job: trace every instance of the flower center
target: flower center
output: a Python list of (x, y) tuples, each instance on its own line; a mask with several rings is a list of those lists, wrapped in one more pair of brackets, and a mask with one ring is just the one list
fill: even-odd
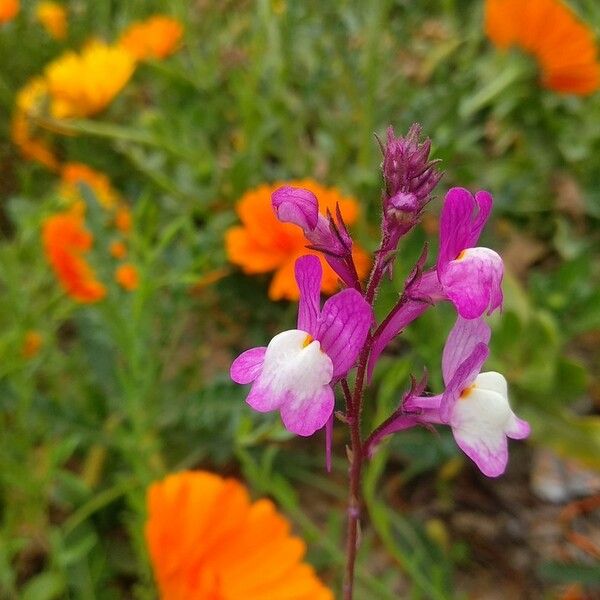
[(460, 399), (463, 400), (467, 399), (471, 394), (475, 388), (476, 387), (475, 382), (464, 389), (462, 391), (460, 395)]
[(309, 345), (314, 341), (314, 338), (309, 334), (307, 334), (302, 344), (302, 348), (305, 348)]
[(467, 249), (463, 249), (458, 255), (455, 260), (459, 261), (464, 259), (466, 255), (467, 251)]

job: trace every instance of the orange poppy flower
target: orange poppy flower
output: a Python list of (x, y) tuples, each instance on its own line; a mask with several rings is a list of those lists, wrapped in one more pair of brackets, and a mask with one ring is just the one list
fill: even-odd
[(180, 22), (170, 17), (162, 15), (155, 15), (144, 21), (135, 23), (125, 30), (120, 40), (120, 45), (126, 49), (138, 60), (151, 59), (162, 59), (175, 52), (183, 34), (183, 27)]
[(319, 580), (311, 567), (301, 561), (305, 551), (304, 541), (290, 534), (290, 525), (269, 500), (262, 499), (252, 503), (245, 487), (237, 481), (206, 472), (182, 472), (155, 483), (149, 489), (147, 499), (149, 513), (145, 533), (157, 582), (162, 600), (333, 600), (333, 595)]
[(128, 291), (133, 291), (139, 286), (139, 278), (137, 269), (132, 264), (123, 264), (118, 267), (115, 273), (115, 279), (122, 288)]
[(595, 91), (600, 86), (600, 66), (597, 56), (597, 50), (593, 31), (577, 17), (573, 10), (559, 0), (486, 0), (485, 32), (495, 45), (503, 49), (513, 46), (519, 47), (536, 58), (542, 74), (542, 84), (546, 87), (558, 92), (586, 95)]
[(18, 13), (20, 9), (20, 4), (19, 0), (0, 0), (0, 24), (8, 22), (12, 20)]
[(82, 256), (91, 249), (93, 241), (93, 235), (85, 228), (82, 215), (72, 211), (49, 216), (43, 223), (42, 235), (45, 253), (48, 261), (55, 273), (66, 293), (76, 300), (83, 303), (91, 303), (101, 300), (106, 294), (106, 289), (96, 278), (95, 273)]
[(71, 203), (75, 204), (82, 201), (79, 188), (79, 184), (84, 184), (90, 187), (100, 204), (107, 209), (115, 209), (118, 204), (122, 201), (118, 193), (112, 186), (109, 179), (105, 174), (90, 167), (82, 163), (65, 163), (61, 170), (61, 181), (60, 192), (63, 197)]
[[(296, 300), (300, 297), (294, 275), (294, 265), (297, 258), (305, 254), (315, 254), (320, 258), (323, 268), (322, 291), (327, 294), (333, 294), (338, 287), (338, 277), (320, 254), (306, 249), (308, 243), (301, 229), (295, 225), (281, 222), (277, 219), (271, 205), (271, 193), (283, 185), (306, 188), (315, 194), (319, 201), (320, 210), (324, 215), (328, 209), (334, 213), (338, 202), (345, 222), (349, 226), (356, 222), (359, 212), (358, 202), (350, 197), (344, 197), (337, 188), (323, 186), (315, 181), (307, 179), (303, 180), (262, 185), (245, 193), (235, 208), (243, 225), (232, 227), (227, 231), (225, 240), (227, 253), (230, 261), (239, 266), (248, 274), (257, 274), (276, 271), (269, 288), (269, 297), (273, 300), (285, 299)], [(368, 269), (369, 260), (365, 252), (355, 245), (353, 253), (359, 276), (364, 277)]]

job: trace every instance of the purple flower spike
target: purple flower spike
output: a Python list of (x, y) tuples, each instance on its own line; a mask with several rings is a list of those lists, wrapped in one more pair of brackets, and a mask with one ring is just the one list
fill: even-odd
[(460, 315), (467, 319), (476, 319), (485, 313), (489, 314), (502, 305), (503, 297), (501, 287), (503, 275), (503, 263), (499, 255), (492, 250), (475, 246), (491, 210), (493, 200), (489, 193), (481, 191), (473, 197), (465, 188), (452, 188), (446, 196), (440, 222), (440, 249), (437, 267), (438, 277), (445, 296), (454, 303)]
[(359, 292), (353, 289), (347, 289), (329, 298), (321, 312), (319, 293), (322, 275), (322, 270), (318, 257), (308, 255), (297, 259), (295, 267), (296, 278), (300, 291), (300, 298), (297, 329), (282, 332), (274, 337), (267, 347), (254, 348), (243, 353), (233, 362), (230, 371), (231, 379), (240, 384), (253, 383), (246, 402), (260, 413), (279, 409), (285, 427), (293, 433), (304, 436), (311, 435), (326, 424), (333, 414), (334, 404), (333, 385), (352, 368), (365, 342), (373, 318), (372, 309)]
[(380, 429), (376, 442), (384, 435), (419, 424), (449, 424), (457, 444), (475, 463), (484, 475), (495, 478), (504, 472), (508, 459), (507, 438), (520, 439), (528, 437), (531, 428), (527, 422), (518, 418), (510, 408), (506, 380), (502, 375), (496, 372), (479, 373), (489, 353), (488, 346), (490, 330), (483, 320), (467, 320), (459, 317), (448, 337), (443, 353), (442, 368), (446, 388), (443, 394), (435, 396), (420, 396), (408, 394), (402, 404), (401, 411)]
[(421, 126), (413, 123), (406, 136), (396, 137), (392, 127), (388, 127), (386, 144), (382, 149), (384, 154), (382, 168), (385, 185), (383, 200), (383, 238), (381, 251), (388, 253), (395, 249), (401, 236), (406, 235), (418, 222), (424, 208), (431, 199), (430, 195), (442, 176), (436, 167), (438, 161), (429, 161), (431, 143), (428, 138), (420, 144)]
[(338, 207), (335, 217), (329, 213), (327, 218), (319, 213), (317, 197), (307, 189), (284, 186), (272, 193), (272, 205), (277, 217), (281, 222), (294, 224), (302, 228), (305, 236), (310, 243), (309, 248), (323, 253), (328, 263), (347, 286), (359, 290), (361, 288), (352, 255), (352, 239), (344, 223)]

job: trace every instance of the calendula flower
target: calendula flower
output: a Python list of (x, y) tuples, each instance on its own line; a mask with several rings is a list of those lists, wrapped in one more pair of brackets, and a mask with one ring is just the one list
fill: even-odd
[(319, 580), (311, 567), (302, 561), (306, 548), (302, 540), (291, 535), (289, 522), (278, 512), (270, 500), (264, 499), (252, 502), (246, 488), (239, 482), (206, 472), (198, 471), (174, 474), (150, 486), (147, 496), (148, 516), (145, 531), (149, 552), (161, 598), (167, 600), (332, 600), (334, 595)]
[(44, 79), (40, 77), (36, 77), (29, 80), (17, 93), (15, 109), (11, 124), (11, 138), (24, 157), (42, 164), (55, 172), (59, 167), (59, 161), (45, 140), (39, 137), (40, 133), (39, 128), (36, 132), (35, 118), (42, 110), (48, 98), (48, 92), (47, 85)]
[(19, 0), (0, 0), (0, 24), (8, 22), (12, 20), (18, 13), (20, 9), (20, 4)]
[(94, 271), (83, 256), (91, 249), (93, 242), (93, 236), (85, 227), (82, 214), (74, 211), (68, 211), (48, 217), (43, 224), (42, 235), (45, 254), (59, 281), (67, 294), (76, 300), (83, 303), (91, 303), (101, 300), (106, 294), (106, 289), (96, 278)]
[(155, 15), (143, 21), (132, 24), (122, 35), (119, 42), (121, 46), (129, 51), (137, 60), (152, 59), (162, 59), (174, 53), (178, 47), (183, 33), (183, 25), (178, 21), (168, 16), (162, 15)]
[(135, 69), (135, 60), (128, 51), (117, 45), (108, 45), (99, 41), (89, 43), (80, 53), (69, 51), (48, 65), (45, 72), (48, 89), (52, 99), (51, 108), (52, 115), (57, 118), (82, 117), (94, 115), (107, 107), (127, 83)]
[(81, 203), (83, 202), (80, 191), (80, 184), (87, 185), (93, 192), (96, 198), (103, 207), (109, 210), (116, 209), (119, 204), (123, 202), (119, 194), (112, 186), (109, 179), (105, 174), (90, 167), (82, 163), (65, 163), (61, 170), (61, 183), (59, 191), (62, 196), (72, 204)]
[(37, 4), (36, 9), (36, 18), (50, 35), (57, 40), (61, 40), (65, 38), (67, 33), (67, 12), (64, 6), (55, 2), (49, 1), (42, 1)]
[(597, 49), (593, 30), (580, 20), (570, 7), (560, 0), (487, 0), (485, 21), (486, 33), (495, 45), (503, 49), (515, 46), (534, 56), (538, 63), (541, 73), (542, 84), (553, 91), (585, 95), (594, 92), (600, 84), (600, 65), (598, 61)]
[(334, 405), (333, 385), (351, 369), (365, 341), (373, 319), (372, 309), (356, 289), (346, 289), (327, 299), (321, 311), (320, 304), (322, 265), (316, 256), (307, 255), (296, 260), (295, 273), (300, 295), (298, 310), (297, 329), (286, 331), (275, 336), (267, 347), (257, 347), (242, 353), (233, 363), (230, 370), (231, 379), (240, 384), (253, 384), (246, 401), (251, 407), (260, 412), (279, 410), (285, 427), (297, 435), (308, 436), (324, 426), (333, 413)]
[(447, 339), (442, 358), (442, 372), (446, 389), (442, 394), (435, 396), (423, 396), (410, 393), (405, 397), (397, 414), (388, 420), (372, 439), (372, 445), (376, 444), (386, 435), (420, 424), (444, 424), (450, 426), (457, 444), (475, 463), (484, 475), (491, 477), (499, 476), (505, 471), (508, 459), (507, 437), (514, 439), (527, 438), (531, 430), (529, 424), (515, 415), (509, 405), (507, 383), (504, 377), (496, 372), (480, 372), (489, 353), (488, 346), (490, 335), (489, 326), (481, 319), (466, 320), (459, 316)]
[(139, 286), (139, 278), (137, 269), (132, 264), (121, 264), (116, 270), (115, 275), (115, 279), (122, 288), (128, 291), (133, 291)]
[(28, 330), (24, 337), (23, 344), (21, 349), (21, 353), (24, 358), (29, 359), (33, 358), (37, 355), (43, 344), (43, 338), (42, 334), (38, 331), (34, 330)]
[[(335, 215), (337, 204), (345, 224), (352, 225), (358, 217), (358, 203), (353, 198), (345, 197), (336, 189), (323, 186), (312, 180), (302, 180), (261, 186), (246, 193), (238, 203), (236, 209), (243, 225), (234, 227), (226, 233), (226, 247), (229, 260), (242, 268), (245, 273), (250, 274), (276, 272), (269, 288), (269, 297), (274, 300), (285, 299), (296, 300), (300, 296), (294, 278), (294, 265), (297, 258), (310, 252), (318, 255), (317, 251), (306, 250), (312, 240), (307, 240), (302, 230), (292, 223), (285, 223), (275, 215), (271, 203), (271, 195), (283, 186), (301, 188), (313, 194), (318, 198), (318, 209), (323, 216), (328, 210)], [(322, 292), (329, 294), (334, 293), (338, 286), (338, 275), (327, 263), (324, 258), (320, 257), (324, 270), (322, 285)], [(364, 277), (368, 268), (369, 261), (363, 249), (353, 246), (353, 257), (359, 277)]]
[(127, 253), (127, 248), (124, 242), (120, 240), (115, 240), (110, 243), (109, 249), (111, 256), (117, 259), (122, 259), (126, 257)]

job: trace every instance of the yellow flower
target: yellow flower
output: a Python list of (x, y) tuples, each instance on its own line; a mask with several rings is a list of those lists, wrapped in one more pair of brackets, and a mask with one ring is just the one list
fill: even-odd
[(125, 30), (120, 40), (120, 44), (139, 60), (148, 59), (160, 59), (169, 56), (177, 49), (183, 33), (183, 27), (178, 21), (170, 17), (162, 15), (155, 15), (144, 21), (134, 23)]
[(65, 7), (55, 2), (49, 1), (42, 1), (37, 4), (36, 11), (36, 18), (49, 34), (54, 38), (58, 40), (65, 39), (67, 32), (67, 13)]
[(18, 13), (20, 9), (20, 4), (19, 0), (0, 0), (0, 24), (8, 22), (12, 20)]
[(135, 60), (126, 50), (119, 46), (106, 44), (97, 40), (86, 46), (80, 54), (69, 51), (48, 65), (45, 71), (48, 89), (52, 99), (51, 106), (51, 114), (57, 118), (84, 117), (93, 115), (105, 109), (126, 84), (134, 72)]
[(34, 132), (35, 126), (35, 117), (42, 112), (47, 99), (48, 92), (45, 80), (39, 76), (29, 80), (21, 90), (17, 93), (15, 111), (12, 118), (11, 127), (11, 137), (13, 141), (19, 148), (24, 157), (39, 162), (52, 170), (58, 170), (59, 166), (58, 160), (44, 139), (40, 139)]
[(91, 188), (100, 204), (105, 208), (110, 210), (115, 209), (123, 201), (118, 193), (112, 186), (108, 177), (103, 173), (81, 163), (66, 163), (61, 170), (61, 183), (59, 191), (60, 195), (70, 203), (74, 204), (82, 201), (79, 186), (81, 184), (86, 184)]

